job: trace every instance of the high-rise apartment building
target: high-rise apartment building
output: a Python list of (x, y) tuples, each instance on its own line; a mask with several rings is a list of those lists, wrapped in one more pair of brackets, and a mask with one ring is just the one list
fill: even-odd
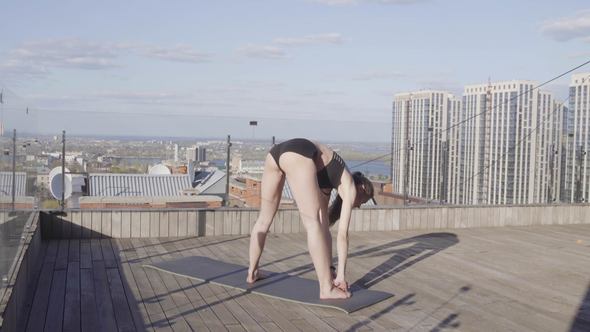
[(555, 181), (551, 176), (555, 163), (554, 152), (559, 143), (560, 116), (556, 111), (552, 94), (534, 89), (536, 83), (529, 81), (505, 81), (500, 82), (466, 86), (463, 97), (464, 120), (463, 137), (466, 148), (463, 152), (462, 159), (465, 168), (463, 197), (460, 202), (464, 204), (526, 204), (547, 202), (551, 193), (560, 190), (554, 189)]
[(590, 145), (590, 73), (581, 73), (572, 75), (569, 92), (569, 107), (566, 112), (566, 134), (564, 140), (567, 147), (565, 154), (565, 167), (563, 183), (564, 190), (562, 200), (566, 202), (587, 202), (590, 197), (590, 160), (588, 156)]
[(392, 155), (392, 181), (394, 192), (454, 204), (519, 204), (544, 203), (560, 199), (564, 139), (561, 132), (564, 125), (563, 106), (555, 103), (551, 94), (534, 89), (536, 83), (529, 81), (507, 81), (466, 86), (462, 100), (455, 99), (450, 93), (438, 91), (425, 91), (396, 94), (393, 101)]
[[(401, 93), (394, 96), (392, 115), (392, 178), (393, 192), (433, 200), (448, 201), (450, 184), (448, 174), (452, 168), (457, 167), (455, 150), (449, 147), (449, 141), (453, 133), (447, 131), (450, 121), (449, 114), (459, 112), (460, 102), (453, 97), (450, 93), (442, 91), (421, 91), (410, 93)], [(449, 159), (455, 163), (450, 164)]]

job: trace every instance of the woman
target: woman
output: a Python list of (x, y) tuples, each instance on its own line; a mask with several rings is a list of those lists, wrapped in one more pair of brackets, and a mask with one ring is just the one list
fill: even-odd
[[(261, 187), (261, 205), (259, 217), (252, 230), (250, 244), (250, 261), (247, 282), (252, 283), (261, 278), (258, 268), (260, 257), (264, 247), (266, 236), (279, 205), (285, 178), (288, 181), (299, 210), (302, 222), (306, 230), (309, 251), (318, 279), (321, 299), (350, 298), (345, 275), (348, 246), (348, 230), (352, 207), (358, 207), (373, 197), (373, 187), (370, 181), (359, 172), (350, 173), (341, 157), (326, 146), (299, 138), (286, 141), (273, 147), (266, 157)], [(335, 278), (331, 272), (332, 250), (332, 242), (329, 228), (339, 219), (337, 238), (338, 267)], [(328, 211), (328, 206), (331, 189), (337, 189), (338, 196)]]

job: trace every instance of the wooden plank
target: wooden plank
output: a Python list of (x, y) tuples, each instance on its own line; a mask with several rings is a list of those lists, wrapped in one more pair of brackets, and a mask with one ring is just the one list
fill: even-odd
[(178, 227), (178, 236), (187, 236), (188, 234), (188, 215), (186, 211), (181, 211), (179, 212)]
[(221, 213), (217, 213), (213, 211), (207, 213), (210, 215), (214, 223), (214, 229), (215, 227), (214, 235), (218, 236), (224, 234), (224, 230), (223, 219), (221, 216)]
[[(390, 222), (386, 224), (386, 231), (392, 231), (392, 230), (396, 231), (400, 229), (400, 220), (401, 216), (400, 209), (393, 209), (391, 217)], [(390, 223), (391, 227), (387, 225)]]
[(82, 239), (84, 240), (80, 240), (80, 267), (83, 269), (88, 269), (92, 268), (92, 257), (90, 240), (88, 239)]
[(102, 227), (102, 212), (98, 211), (98, 212), (93, 211), (92, 213), (91, 211), (91, 233), (90, 237), (92, 238), (96, 238), (101, 237)]
[(135, 238), (141, 237), (141, 228), (142, 224), (141, 217), (141, 213), (133, 212), (130, 215), (131, 219), (130, 230), (131, 232), (130, 237)]
[(136, 258), (136, 255), (129, 239), (125, 239), (123, 240), (114, 240), (118, 244), (112, 248), (121, 248), (117, 255), (121, 255), (120, 275), (126, 295), (127, 301), (131, 312), (135, 327), (139, 330), (144, 330), (148, 331), (153, 330), (151, 323), (136, 282), (130, 267), (129, 260)]
[(377, 217), (376, 215), (377, 222), (376, 227), (376, 231), (385, 231), (385, 225), (387, 217), (386, 212), (389, 210), (385, 209), (380, 209), (378, 210), (377, 211)]
[(101, 239), (100, 241), (101, 251), (104, 262), (106, 268), (116, 268), (118, 267), (117, 262), (114, 255), (113, 249), (111, 246), (111, 240), (109, 239)]
[[(177, 317), (182, 317), (191, 329), (199, 331), (208, 329), (186, 293), (185, 289), (178, 281), (179, 277), (167, 273), (159, 272), (158, 274), (161, 278), (163, 283), (168, 291), (169, 296), (176, 306), (172, 312)], [(154, 263), (177, 256), (177, 254), (168, 254), (168, 250), (159, 241), (152, 239), (151, 241), (153, 250), (151, 262)]]
[(68, 262), (79, 262), (80, 260), (80, 240), (78, 239), (73, 239), (69, 240), (69, 245)]
[[(66, 270), (55, 270), (53, 273), (51, 288), (44, 329), (47, 331), (60, 331), (62, 328), (62, 319), (64, 311), (65, 286), (66, 280)], [(36, 319), (36, 316), (31, 318)]]
[[(196, 331), (207, 330), (216, 331), (224, 328), (222, 323), (208, 307), (194, 286), (190, 283), (188, 278), (177, 276), (172, 276), (177, 283), (179, 292), (181, 289), (189, 303), (186, 304), (186, 312), (182, 312), (191, 327)], [(173, 242), (162, 243), (161, 246), (168, 254), (162, 256), (163, 259), (171, 259), (179, 257), (182, 257), (177, 248), (176, 244), (184, 241), (175, 241)], [(187, 246), (191, 246), (191, 242), (187, 241)], [(187, 304), (190, 303), (190, 308)]]
[(79, 212), (81, 213), (82, 223), (82, 237), (85, 238), (90, 238), (92, 233), (92, 212), (84, 211), (83, 212)]
[[(152, 287), (154, 294), (154, 298), (157, 298), (167, 320), (175, 331), (190, 331), (190, 327), (184, 318), (180, 313), (173, 298), (169, 293), (166, 283), (167, 279), (160, 274), (159, 272), (152, 269), (143, 269)], [(146, 252), (146, 258), (145, 262), (156, 262), (161, 260), (158, 253), (155, 248), (152, 239), (142, 239), (141, 243), (143, 244), (141, 250)], [(175, 297), (179, 294), (175, 292), (171, 295)]]
[(58, 238), (63, 239), (67, 239), (71, 238), (72, 234), (71, 215), (70, 216), (66, 216), (60, 217), (61, 231), (59, 234)]
[(199, 210), (198, 213), (200, 217), (200, 220), (205, 222), (205, 235), (208, 236), (212, 236), (215, 234), (214, 219), (211, 218), (211, 213), (206, 210)]
[(198, 234), (197, 214), (196, 211), (188, 211), (187, 214), (187, 236), (197, 236)]
[[(309, 278), (315, 277), (315, 272), (311, 264), (311, 260), (307, 253), (305, 234), (300, 233), (280, 236), (280, 245), (275, 244), (269, 252), (264, 254), (271, 261), (264, 264), (263, 268), (284, 272)], [(303, 319), (320, 330), (327, 331), (334, 331), (331, 327), (320, 319), (316, 314), (322, 312), (333, 312), (332, 310), (316, 309), (297, 304), (297, 305), (278, 300), (270, 299), (261, 296), (257, 305), (263, 307), (273, 321), (283, 329), (287, 331), (298, 330), (298, 326), (290, 321)], [(237, 250), (240, 245), (237, 243), (231, 248), (227, 249), (231, 251)], [(289, 313), (286, 317), (281, 313)], [(285, 257), (291, 258), (285, 261)], [(242, 258), (247, 261), (247, 257)], [(252, 301), (257, 298), (253, 297)]]
[[(252, 313), (261, 308), (267, 313), (268, 318), (262, 320), (272, 319), (276, 321), (282, 329), (288, 331), (293, 330), (297, 330), (289, 321), (289, 319), (299, 312), (293, 310), (293, 305), (289, 306), (289, 309), (285, 308), (285, 312), (289, 312), (289, 318), (285, 317), (282, 315), (278, 315), (277, 311), (282, 311), (275, 306), (281, 306), (283, 301), (275, 301), (280, 303), (267, 304), (260, 306), (259, 304), (264, 302), (258, 302), (258, 306), (251, 305), (251, 300), (258, 296), (247, 296), (248, 301), (244, 300), (240, 305), (242, 305), (246, 311), (253, 315)], [(247, 245), (247, 241), (233, 241), (222, 245), (206, 247), (203, 253), (207, 256), (226, 261), (239, 263), (248, 260), (246, 253), (240, 249)], [(226, 289), (226, 290), (232, 297), (232, 293), (239, 294), (238, 291)], [(240, 253), (238, 258), (233, 252)], [(242, 323), (244, 326), (244, 323), (241, 319)]]
[(128, 304), (126, 295), (122, 280), (119, 274), (119, 269), (107, 269), (107, 277), (112, 299), (112, 305), (114, 310), (117, 326), (119, 331), (135, 331), (136, 329)]
[(67, 269), (68, 262), (69, 242), (67, 239), (63, 239), (65, 240), (60, 240), (58, 243), (58, 250), (54, 268), (56, 270), (63, 270)]
[(222, 235), (229, 235), (231, 234), (232, 226), (230, 218), (230, 212), (228, 211), (219, 211), (216, 216), (217, 217), (219, 216), (222, 220), (223, 227), (223, 231)]
[(124, 211), (125, 212), (121, 212), (121, 237), (124, 238), (130, 238), (131, 236), (131, 216), (132, 212)]
[(93, 261), (93, 275), (95, 296), (99, 326), (100, 330), (105, 331), (114, 331), (117, 329), (117, 325), (113, 307), (113, 303), (111, 299), (111, 295), (108, 283), (104, 261), (99, 260), (97, 261)]
[(159, 213), (159, 232), (158, 237), (169, 237), (169, 213), (164, 211), (163, 211)]
[(178, 226), (179, 212), (177, 211), (171, 211), (169, 215), (168, 224), (169, 222), (169, 231), (168, 233), (170, 237), (177, 237), (178, 235)]
[(368, 211), (370, 215), (370, 222), (369, 231), (378, 231), (378, 223), (379, 211), (376, 209), (369, 209)]
[(80, 276), (80, 261), (71, 261), (68, 265), (64, 305), (63, 320), (63, 331), (78, 331), (81, 327), (81, 292), (80, 285), (81, 281)]
[(98, 313), (95, 296), (95, 289), (93, 277), (93, 269), (80, 269), (80, 288), (81, 292), (80, 303), (81, 314), (80, 312), (81, 330), (84, 331), (100, 331)]
[[(211, 288), (216, 288), (219, 292), (218, 298), (223, 300), (223, 302), (227, 308), (239, 323), (242, 326), (249, 331), (265, 331), (253, 317), (253, 316), (249, 313), (260, 309), (253, 306), (246, 298), (245, 294), (239, 291), (217, 286)], [(210, 255), (211, 250), (204, 246), (193, 251), (202, 253), (200, 254)], [(224, 321), (227, 327), (231, 325)], [(220, 249), (223, 245), (216, 248)]]
[(140, 226), (139, 228), (140, 232), (137, 237), (139, 237), (146, 238), (150, 236), (150, 225), (151, 227), (150, 220), (150, 213), (148, 212), (139, 212)]
[(100, 242), (100, 239), (95, 238), (97, 239), (91, 239), (90, 242), (90, 246), (92, 257), (92, 261), (96, 261), (103, 260), (102, 250)]
[(100, 237), (111, 237), (112, 235), (112, 212), (110, 211), (102, 211), (101, 214), (101, 226)]
[(158, 237), (160, 236), (159, 231), (160, 233), (160, 216), (159, 212), (150, 212), (149, 215), (149, 222), (150, 220), (149, 227), (150, 227), (149, 232), (149, 237)]
[[(290, 211), (288, 210), (282, 210), (284, 223), (283, 232), (284, 233), (292, 233), (293, 231), (293, 227), (292, 214), (288, 212)], [(249, 234), (249, 229), (248, 232)]]
[(82, 237), (82, 216), (80, 212), (71, 212), (72, 227), (71, 238), (74, 239), (78, 239)]
[(54, 262), (46, 260), (43, 264), (39, 278), (33, 302), (30, 313), (26, 330), (32, 332), (43, 331), (49, 303), (49, 298), (53, 275), (53, 268)]
[[(235, 325), (239, 323), (227, 307), (225, 301), (216, 294), (224, 294), (226, 291), (220, 288), (222, 287), (209, 284), (203, 284), (196, 288), (202, 298), (212, 311), (225, 326), (230, 325)], [(197, 247), (190, 248), (182, 243), (177, 243), (179, 251), (182, 255), (193, 255), (198, 254), (201, 248)], [(213, 241), (209, 238), (201, 238), (205, 246), (209, 241)], [(191, 284), (196, 285), (201, 284), (193, 280), (190, 280)], [(208, 327), (212, 329), (213, 325)]]
[[(155, 294), (147, 275), (144, 270), (140, 265), (140, 263), (131, 263), (129, 266), (137, 286), (137, 289), (145, 307), (145, 311), (148, 315), (151, 326), (154, 330), (165, 330), (172, 331), (172, 329), (165, 314), (163, 309), (158, 301), (154, 300), (158, 298)], [(146, 251), (136, 247), (136, 245), (142, 245), (138, 238), (130, 242), (132, 246), (129, 249), (135, 248), (135, 251), (126, 251), (126, 255), (128, 259), (136, 260), (141, 258), (142, 256), (146, 256), (145, 252)], [(139, 254), (141, 250), (144, 254)]]
[(111, 228), (111, 232), (110, 237), (115, 238), (120, 238), (122, 234), (122, 212), (120, 211), (112, 211), (111, 214), (111, 221), (112, 223)]

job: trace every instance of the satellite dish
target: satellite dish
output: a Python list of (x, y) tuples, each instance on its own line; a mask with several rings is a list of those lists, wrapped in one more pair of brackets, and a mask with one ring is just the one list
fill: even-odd
[[(54, 168), (49, 172), (48, 178), (49, 176), (49, 181), (51, 182), (52, 177), (53, 177), (57, 174), (62, 174), (62, 168), (63, 167), (59, 166)], [(69, 177), (71, 181), (71, 174), (67, 174), (71, 171), (67, 168), (65, 168), (66, 177)]]
[(60, 200), (62, 199), (62, 193), (64, 193), (64, 199), (68, 199), (72, 194), (72, 183), (71, 176), (66, 175), (63, 181), (63, 185), (65, 186), (65, 193), (62, 184), (62, 173), (52, 175), (54, 176), (50, 178), (50, 187), (49, 185), (50, 192), (55, 199)]
[(157, 164), (149, 169), (148, 173), (150, 174), (148, 175), (170, 175), (171, 173), (170, 169), (165, 165), (163, 164)]

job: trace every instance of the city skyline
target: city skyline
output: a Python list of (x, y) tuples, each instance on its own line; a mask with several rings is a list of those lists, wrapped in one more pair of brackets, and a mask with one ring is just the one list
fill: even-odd
[[(148, 2), (54, 4), (30, 4), (9, 0), (4, 7), (7, 17), (0, 24), (6, 33), (0, 46), (0, 87), (3, 91), (5, 129), (58, 135), (63, 128), (72, 134), (148, 136), (252, 137), (249, 120), (257, 120), (256, 138), (276, 136), (280, 138), (303, 136), (321, 140), (370, 141), (389, 141), (391, 103), (395, 93), (425, 89), (447, 90), (459, 96), (463, 86), (479, 82), (521, 79), (543, 82), (585, 61), (590, 33), (590, 11), (583, 1), (565, 1), (557, 8), (552, 1), (535, 1), (535, 6), (504, 1), (485, 4), (486, 16), (480, 14), (484, 6), (465, 1), (363, 1), (345, 0), (227, 1), (214, 2)], [(567, 98), (569, 82), (564, 78), (547, 87), (558, 100)], [(22, 24), (24, 17), (37, 24)]]

